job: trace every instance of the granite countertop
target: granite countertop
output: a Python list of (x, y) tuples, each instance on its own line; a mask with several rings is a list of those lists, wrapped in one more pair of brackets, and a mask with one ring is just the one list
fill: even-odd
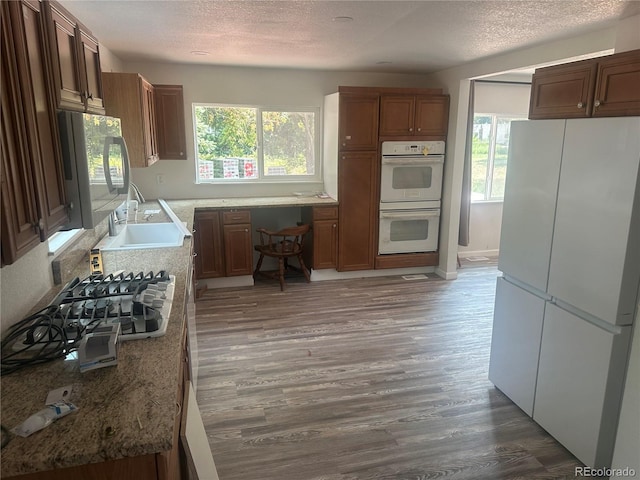
[[(177, 412), (176, 403), (181, 403), (178, 393), (178, 383), (182, 366), (182, 340), (185, 328), (184, 311), (188, 274), (190, 270), (192, 239), (186, 237), (182, 247), (122, 252), (105, 264), (105, 271), (112, 271), (114, 267), (134, 271), (165, 270), (176, 277), (175, 293), (166, 334), (161, 337), (120, 343), (117, 366), (80, 373), (76, 359), (60, 360), (29, 368), (1, 377), (1, 423), (9, 430), (43, 408), (48, 391), (69, 385), (73, 386), (70, 399), (79, 409), (27, 438), (11, 435), (11, 440), (2, 451), (0, 478), (126, 457), (158, 453), (171, 449), (174, 435), (174, 423)], [(321, 199), (314, 197), (281, 197), (217, 199), (168, 200), (169, 208), (192, 229), (194, 209), (337, 205), (335, 199)], [(89, 265), (87, 260), (65, 271), (63, 283), (76, 276), (83, 278), (89, 274)], [(58, 285), (44, 295), (37, 309), (47, 305), (63, 287)], [(156, 202), (146, 202), (140, 209), (158, 208)], [(166, 221), (165, 216), (159, 215), (151, 221)], [(109, 426), (112, 435), (104, 433)], [(86, 251), (82, 256), (89, 259)]]
[(178, 212), (178, 210), (187, 209), (208, 209), (231, 208), (256, 208), (310, 206), (335, 206), (339, 204), (334, 198), (319, 198), (316, 196), (302, 196), (262, 197), (246, 198), (204, 199), (176, 200), (167, 200), (172, 209), (177, 213), (180, 218), (184, 218)]
[[(117, 366), (80, 373), (76, 359), (58, 360), (29, 368), (1, 377), (1, 424), (10, 430), (44, 407), (45, 400), (50, 390), (70, 385), (73, 387), (70, 400), (79, 410), (26, 438), (11, 435), (11, 440), (1, 453), (2, 458), (0, 477), (5, 477), (126, 457), (158, 453), (172, 449), (176, 403), (183, 403), (178, 396), (178, 384), (182, 367), (182, 341), (185, 325), (184, 314), (187, 280), (191, 259), (191, 238), (185, 238), (183, 247), (167, 249), (156, 249), (146, 266), (137, 265), (146, 271), (164, 269), (176, 277), (175, 291), (166, 334), (161, 337), (120, 343)], [(88, 261), (82, 263), (71, 273), (82, 278), (89, 274)], [(41, 308), (46, 305), (63, 287), (57, 286), (43, 297)], [(190, 214), (181, 218), (191, 226), (193, 215), (192, 209)], [(105, 434), (107, 427), (111, 427), (112, 435)]]

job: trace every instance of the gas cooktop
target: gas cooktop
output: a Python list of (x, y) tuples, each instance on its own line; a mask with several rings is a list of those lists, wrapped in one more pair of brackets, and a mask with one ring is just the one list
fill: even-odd
[(162, 336), (166, 331), (174, 293), (175, 277), (162, 271), (156, 274), (152, 272), (144, 273), (93, 274), (83, 279), (75, 278), (64, 287), (51, 304), (13, 326), (2, 342), (2, 373), (7, 373), (25, 365), (44, 362), (65, 356), (77, 348), (83, 336), (91, 333), (99, 326), (120, 323), (119, 341), (134, 340)]

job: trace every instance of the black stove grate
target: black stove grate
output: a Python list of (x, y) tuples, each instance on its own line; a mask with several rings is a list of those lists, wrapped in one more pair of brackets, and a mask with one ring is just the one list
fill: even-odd
[(157, 331), (161, 320), (162, 293), (170, 282), (170, 278), (164, 270), (156, 274), (152, 272), (109, 274), (93, 274), (81, 280), (77, 277), (65, 286), (50, 305), (14, 325), (2, 341), (2, 357), (1, 374), (10, 373), (28, 365), (37, 364), (63, 357), (76, 350), (83, 335), (91, 333), (99, 324), (118, 322), (123, 336)]

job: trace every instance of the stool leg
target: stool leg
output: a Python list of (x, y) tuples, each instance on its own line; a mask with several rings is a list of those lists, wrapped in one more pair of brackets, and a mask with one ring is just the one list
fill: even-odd
[(305, 265), (303, 260), (302, 255), (298, 255), (298, 257), (299, 263), (308, 284), (310, 281), (310, 275), (309, 271)]
[(281, 258), (279, 258), (279, 278), (281, 290), (282, 292), (284, 289), (284, 283), (285, 285), (284, 278), (284, 260), (281, 256)]
[(262, 255), (261, 253), (260, 256), (253, 274), (254, 280), (259, 273), (264, 257), (263, 253)]

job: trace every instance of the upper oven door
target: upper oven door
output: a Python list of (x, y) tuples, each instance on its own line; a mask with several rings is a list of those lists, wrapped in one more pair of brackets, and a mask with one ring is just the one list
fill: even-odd
[(440, 200), (441, 196), (444, 159), (444, 155), (430, 155), (426, 156), (383, 156), (381, 170), (381, 202), (396, 202), (426, 200)]

